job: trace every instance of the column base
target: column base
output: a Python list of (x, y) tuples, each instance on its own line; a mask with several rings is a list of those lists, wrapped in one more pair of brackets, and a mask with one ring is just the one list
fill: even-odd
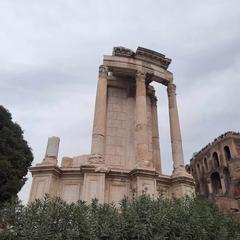
[(153, 169), (134, 169), (128, 174), (130, 175), (132, 192), (134, 192), (134, 194), (133, 198), (136, 197), (138, 197), (142, 195), (147, 195), (151, 197), (155, 197), (157, 196), (156, 185), (156, 180), (158, 176), (158, 173)]
[(135, 166), (135, 169), (141, 169), (154, 170), (152, 164), (152, 162), (148, 160), (141, 160), (143, 161), (138, 161)]
[(185, 175), (182, 174), (184, 173), (178, 173), (174, 175), (171, 176), (171, 186), (169, 190), (169, 196), (173, 198), (181, 198), (186, 196), (190, 196), (191, 197), (195, 195), (195, 185), (193, 177), (189, 174), (185, 172)]
[(171, 176), (172, 178), (181, 177), (187, 177), (193, 179), (192, 175), (186, 172), (185, 168), (183, 167), (178, 168), (174, 169)]
[(39, 166), (42, 165), (46, 165), (57, 166), (57, 159), (54, 157), (45, 157), (41, 163), (35, 165)]
[(91, 154), (89, 157), (88, 162), (91, 164), (104, 164), (105, 160), (104, 162), (104, 159), (103, 155), (97, 154)]

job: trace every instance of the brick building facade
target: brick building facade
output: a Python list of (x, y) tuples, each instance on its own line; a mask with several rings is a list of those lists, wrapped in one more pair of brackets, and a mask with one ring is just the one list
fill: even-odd
[(207, 145), (197, 153), (193, 157), (190, 161), (190, 166), (188, 166), (188, 171), (193, 175), (196, 185), (195, 184), (196, 194), (203, 196), (218, 204), (217, 205), (225, 210), (229, 210), (235, 212), (240, 212), (240, 133), (232, 132), (226, 132)]

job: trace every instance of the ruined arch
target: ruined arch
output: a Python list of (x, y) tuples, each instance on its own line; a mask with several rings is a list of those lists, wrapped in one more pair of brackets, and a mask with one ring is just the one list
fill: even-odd
[(227, 145), (226, 147), (225, 145), (224, 150), (225, 159), (228, 161), (231, 159), (231, 154), (230, 149)]
[(220, 174), (217, 172), (213, 172), (211, 175), (211, 181), (213, 193), (215, 194), (219, 193), (222, 189), (222, 187), (221, 183)]

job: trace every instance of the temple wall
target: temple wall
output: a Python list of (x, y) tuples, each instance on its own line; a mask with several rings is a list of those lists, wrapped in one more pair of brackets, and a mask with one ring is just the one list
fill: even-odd
[[(131, 96), (127, 91), (127, 88), (108, 87), (107, 114), (106, 138), (105, 155), (106, 164), (112, 168), (116, 168), (117, 169), (122, 168), (128, 170), (134, 168), (135, 164), (135, 107), (136, 103), (135, 96)], [(149, 153), (149, 159), (152, 159), (152, 126), (151, 105), (151, 101), (149, 95), (147, 98), (147, 109), (148, 125), (148, 129), (149, 147), (148, 145)]]
[(130, 189), (130, 183), (129, 179), (115, 178), (109, 177), (111, 178), (106, 178), (105, 197), (106, 198), (105, 201), (109, 203), (118, 203), (122, 200), (124, 196), (129, 197), (131, 198)]
[(78, 177), (63, 177), (59, 179), (59, 193), (62, 199), (69, 203), (73, 202), (77, 202), (79, 200), (84, 200), (82, 199), (83, 191), (83, 177), (82, 177), (76, 176)]
[(106, 132), (105, 160), (107, 165), (111, 167), (118, 168), (128, 168), (126, 161), (126, 159), (131, 159), (130, 162), (132, 163), (134, 159), (134, 152), (128, 149), (134, 149), (134, 139), (129, 128), (134, 127), (133, 119), (134, 115), (134, 108), (133, 98), (127, 98), (127, 94), (126, 89), (112, 87), (108, 87), (107, 113)]

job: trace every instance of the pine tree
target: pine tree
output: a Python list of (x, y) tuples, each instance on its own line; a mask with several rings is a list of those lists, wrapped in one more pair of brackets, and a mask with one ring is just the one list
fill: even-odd
[(25, 175), (27, 174), (28, 168), (31, 164), (33, 157), (31, 150), (27, 143), (23, 137), (23, 132), (20, 126), (12, 121), (12, 117), (10, 112), (2, 106), (0, 104), (0, 204), (11, 199), (11, 198), (16, 196), (24, 184), (26, 180)]

